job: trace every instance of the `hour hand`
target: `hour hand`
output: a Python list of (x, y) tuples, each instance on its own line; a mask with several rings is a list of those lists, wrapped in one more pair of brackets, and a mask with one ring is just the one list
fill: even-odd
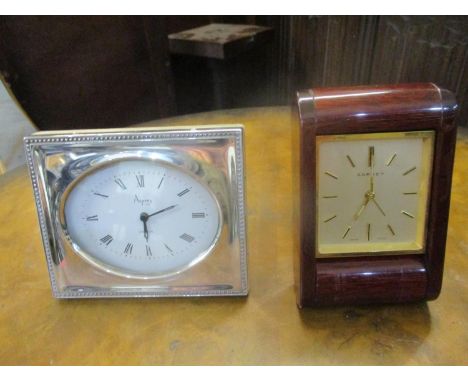
[(369, 202), (370, 198), (366, 194), (364, 203), (361, 205), (358, 211), (354, 216), (354, 220), (357, 220), (362, 213)]
[(149, 234), (148, 236), (147, 221), (145, 220), (143, 220), (144, 228), (144, 236), (146, 240), (147, 242), (148, 240)]
[(140, 218), (140, 219), (143, 223), (144, 232), (144, 236), (147, 242), (149, 236), (147, 226), (147, 222), (149, 215), (145, 213), (141, 213)]

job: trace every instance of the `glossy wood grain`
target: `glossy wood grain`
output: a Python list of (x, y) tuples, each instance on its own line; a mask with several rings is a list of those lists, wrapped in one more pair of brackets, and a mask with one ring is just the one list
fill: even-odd
[[(351, 303), (399, 303), (437, 298), (441, 288), (446, 240), (453, 160), (456, 135), (455, 116), (457, 105), (454, 96), (449, 92), (430, 83), (377, 86), (361, 86), (330, 88), (319, 88), (298, 92), (298, 111), (301, 125), (300, 138), (300, 222), (300, 249), (296, 277), (298, 284), (298, 305), (302, 307), (320, 305)], [(370, 256), (366, 258), (358, 257), (346, 259), (316, 259), (316, 237), (313, 233), (316, 222), (316, 136), (322, 135), (406, 131), (416, 131), (434, 130), (436, 134), (432, 172), (431, 192), (429, 197), (426, 248), (423, 255), (414, 254), (411, 258), (402, 256), (380, 259)]]
[(397, 15), (333, 16), (314, 16), (255, 16), (259, 24), (274, 27), (277, 32), (270, 60), (275, 69), (274, 74), (275, 93), (282, 102), (288, 102), (298, 87), (323, 87), (416, 82), (433, 82), (456, 93), (459, 104), (459, 121), (461, 126), (466, 126), (468, 119), (468, 77), (467, 64), (468, 40), (468, 16), (401, 16)]
[(29, 179), (25, 168), (0, 177), (0, 327), (0, 364), (36, 364), (45, 365), (84, 364), (191, 365), (314, 364), (375, 364), (382, 365), (405, 364), (468, 364), (468, 255), (468, 246), (466, 185), (468, 181), (468, 136), (458, 140), (454, 174), (444, 282), (441, 295), (437, 300), (426, 303), (381, 306), (335, 307), (301, 310), (296, 308), (292, 266), (297, 232), (293, 227), (294, 177), (297, 169), (293, 168), (292, 154), (298, 151), (298, 145), (291, 146), (293, 135), (289, 108), (258, 108), (207, 113), (157, 121), (158, 125), (182, 125), (208, 123), (245, 123), (247, 221), (248, 237), (250, 294), (248, 298), (136, 300), (88, 300), (58, 301), (52, 297)]

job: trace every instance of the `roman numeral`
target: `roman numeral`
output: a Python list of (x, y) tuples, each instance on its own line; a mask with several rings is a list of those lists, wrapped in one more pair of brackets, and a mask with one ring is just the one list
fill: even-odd
[(108, 198), (110, 196), (106, 195), (100, 193), (94, 192), (94, 195), (100, 196), (104, 198)]
[(124, 253), (127, 254), (132, 254), (133, 246), (133, 244), (131, 243), (127, 243), (126, 248), (125, 246)]
[(186, 233), (185, 233), (180, 236), (181, 239), (186, 241), (190, 243), (195, 239), (194, 237)]
[(184, 190), (178, 193), (177, 196), (181, 197), (190, 191), (190, 189), (184, 189)]
[(115, 180), (114, 178), (115, 183), (124, 190), (126, 190), (127, 189), (125, 185), (121, 179), (120, 178), (116, 178)]
[(137, 183), (138, 183), (138, 187), (143, 188), (145, 186), (144, 183), (144, 175), (136, 175)]
[(196, 213), (192, 213), (192, 218), (205, 218), (205, 216), (206, 216), (204, 212), (198, 212)]
[(86, 217), (86, 220), (89, 221), (98, 221), (98, 215), (92, 215), (94, 216), (90, 216)]
[(161, 186), (165, 177), (165, 173), (163, 176), (164, 177), (162, 177), (160, 182), (157, 188), (159, 189)]
[(113, 237), (111, 235), (107, 235), (103, 237), (100, 240), (104, 245), (105, 243), (107, 247), (113, 240)]
[(169, 251), (171, 255), (173, 255), (173, 251), (168, 245), (164, 243), (164, 245), (168, 251)]
[(148, 256), (152, 256), (152, 254), (150, 246), (146, 245), (146, 255)]

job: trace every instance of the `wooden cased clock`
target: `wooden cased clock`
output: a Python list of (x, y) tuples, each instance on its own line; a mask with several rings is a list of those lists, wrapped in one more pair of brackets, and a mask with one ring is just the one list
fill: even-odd
[(300, 122), (299, 224), (300, 228), (298, 255), (295, 266), (298, 307), (325, 305), (381, 303), (398, 303), (436, 299), (441, 289), (450, 200), (451, 181), (456, 137), (455, 117), (457, 106), (453, 94), (430, 83), (381, 86), (366, 86), (314, 89), (297, 92), (297, 112)]

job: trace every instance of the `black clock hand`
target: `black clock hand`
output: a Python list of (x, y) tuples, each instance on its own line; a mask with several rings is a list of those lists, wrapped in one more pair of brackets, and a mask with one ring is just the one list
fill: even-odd
[(155, 212), (151, 214), (145, 214), (146, 218), (146, 220), (150, 217), (161, 213), (167, 211), (176, 207), (178, 205), (174, 205), (170, 206)]
[(147, 220), (145, 220), (143, 221), (144, 227), (144, 236), (146, 240), (147, 242), (148, 240), (149, 234), (148, 236), (147, 222), (146, 224)]
[(178, 205), (173, 205), (157, 211), (151, 214), (148, 214), (144, 212), (140, 214), (140, 219), (143, 223), (144, 227), (144, 236), (147, 242), (148, 240), (149, 235), (147, 227), (147, 222), (150, 217), (161, 213), (174, 208)]
[(143, 223), (144, 232), (144, 236), (147, 242), (149, 236), (147, 226), (148, 214), (144, 213), (141, 213), (140, 218), (140, 219)]

